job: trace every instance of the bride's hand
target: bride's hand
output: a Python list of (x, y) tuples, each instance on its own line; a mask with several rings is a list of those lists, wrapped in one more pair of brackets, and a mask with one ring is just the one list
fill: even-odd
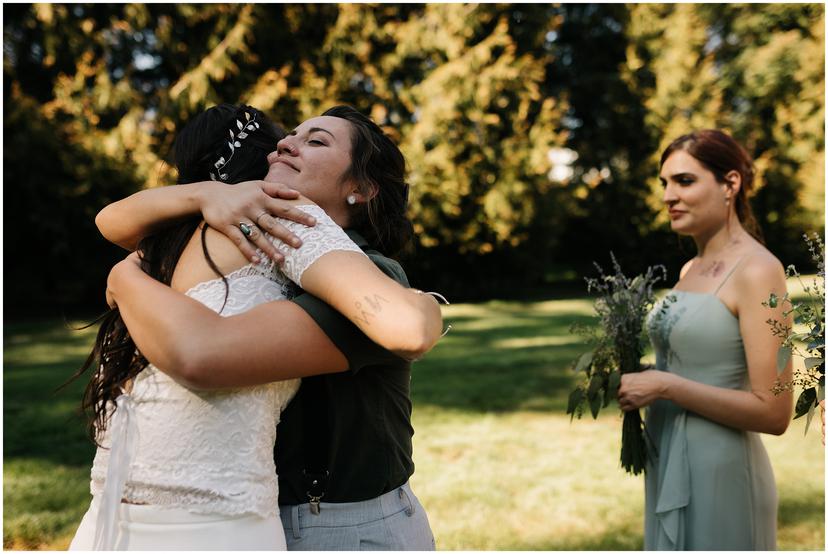
[(117, 280), (122, 277), (123, 273), (137, 270), (143, 273), (141, 266), (140, 258), (138, 252), (133, 252), (115, 265), (110, 271), (107, 281), (107, 285), (105, 293), (106, 302), (110, 308), (117, 308), (117, 304), (115, 292), (114, 293)]
[[(268, 256), (278, 263), (282, 262), (284, 257), (262, 233), (264, 231), (290, 245), (296, 247), (302, 246), (300, 239), (277, 221), (276, 216), (309, 226), (315, 225), (315, 219), (288, 201), (300, 198), (299, 193), (283, 184), (260, 181), (249, 181), (232, 185), (216, 182), (202, 188), (199, 194), (199, 203), (203, 217), (210, 226), (235, 242), (246, 258), (252, 262), (257, 263), (256, 248), (260, 249)], [(247, 237), (241, 230), (240, 223), (245, 223), (250, 232)]]
[(619, 405), (623, 411), (629, 411), (645, 407), (663, 396), (669, 380), (673, 376), (665, 371), (649, 370), (638, 372), (621, 375), (621, 384), (618, 393)]

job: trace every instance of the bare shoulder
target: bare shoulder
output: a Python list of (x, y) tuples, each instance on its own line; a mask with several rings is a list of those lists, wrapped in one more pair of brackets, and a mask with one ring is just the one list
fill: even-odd
[(693, 265), (696, 258), (695, 257), (690, 260), (687, 261), (682, 267), (680, 271), (679, 280), (683, 279), (684, 277)]
[(784, 268), (779, 259), (763, 246), (759, 245), (747, 254), (742, 264), (743, 266), (741, 274), (749, 280), (754, 280), (773, 279), (780, 278), (784, 280), (785, 276)]
[[(181, 255), (175, 269), (171, 285), (175, 290), (184, 291), (201, 282), (217, 278), (217, 274), (210, 266), (204, 255), (204, 249), (202, 245), (202, 232), (200, 227), (194, 233)], [(203, 236), (205, 245), (210, 258), (224, 275), (243, 267), (249, 263), (233, 241), (218, 231), (208, 227)]]
[(756, 294), (765, 297), (771, 292), (777, 293), (784, 292), (785, 286), (785, 270), (779, 259), (763, 246), (758, 244), (748, 252), (742, 262), (740, 270), (736, 272), (735, 279), (738, 289), (744, 291), (751, 295)]

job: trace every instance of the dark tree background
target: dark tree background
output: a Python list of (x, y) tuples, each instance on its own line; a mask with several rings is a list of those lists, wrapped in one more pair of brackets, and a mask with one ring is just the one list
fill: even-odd
[(289, 128), (337, 103), (350, 103), (387, 127), (408, 157), (418, 244), (404, 261), (414, 284), (458, 300), (542, 294), (589, 273), (592, 259), (606, 264), (612, 249), (631, 273), (653, 263), (667, 263), (673, 274), (694, 249), (673, 237), (660, 204), (657, 161), (662, 148), (673, 138), (694, 128), (719, 127), (728, 130), (754, 154), (759, 175), (754, 207), (770, 248), (786, 263), (810, 269), (801, 233), (824, 228), (824, 7), (820, 4), (611, 5), (437, 4), (374, 5), (4, 4), (4, 95), (5, 315), (100, 310), (107, 269), (124, 254), (98, 236), (93, 219), (100, 207), (143, 188), (170, 184), (174, 178), (163, 163), (177, 128), (194, 114), (218, 102), (245, 102), (265, 110)]

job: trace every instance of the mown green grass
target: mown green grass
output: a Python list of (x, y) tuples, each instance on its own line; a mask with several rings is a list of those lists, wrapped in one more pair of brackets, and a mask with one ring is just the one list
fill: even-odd
[[(496, 302), (448, 307), (446, 313), (454, 328), (430, 355), (414, 367), (415, 409), (414, 413), (416, 470), (412, 486), (427, 509), (440, 549), (626, 550), (643, 548), (643, 480), (624, 473), (619, 464), (621, 419), (614, 410), (605, 410), (596, 421), (589, 417), (571, 422), (565, 414), (566, 398), (575, 380), (569, 366), (585, 348), (579, 337), (568, 334), (570, 323), (589, 320), (591, 304), (585, 299), (524, 304)], [(805, 437), (803, 419), (794, 421), (783, 437), (763, 437), (775, 470), (780, 500), (778, 546), (784, 550), (821, 550), (824, 545), (824, 455), (817, 424)]]
[[(590, 321), (591, 303), (586, 299), (524, 303), (495, 301), (481, 304), (449, 306), (445, 312), (453, 331), (422, 361), (415, 364), (413, 381), (416, 472), (411, 482), (428, 513), (440, 549), (541, 550), (619, 550), (643, 548), (643, 480), (626, 475), (619, 467), (620, 417), (608, 409), (596, 420), (588, 418), (572, 422), (565, 414), (566, 399), (575, 379), (569, 365), (585, 348), (580, 337), (570, 335), (571, 323)], [(51, 392), (75, 370), (87, 352), (93, 332), (71, 332), (55, 321), (8, 325), (4, 330), (4, 547), (9, 548), (65, 548), (88, 504), (88, 472), (94, 450), (85, 437), (84, 422), (73, 414), (84, 383), (75, 383), (59, 394)], [(779, 548), (787, 550), (821, 550), (824, 545), (824, 462), (818, 427), (803, 435), (804, 421), (796, 420), (783, 437), (764, 437), (775, 471), (779, 493)]]
[[(41, 547), (65, 548), (88, 505), (89, 497), (88, 479), (94, 448), (86, 437), (85, 421), (78, 413), (79, 402), (85, 382), (83, 378), (72, 383), (60, 392), (55, 392), (78, 368), (88, 353), (95, 330), (74, 331), (61, 321), (35, 321), (4, 326), (4, 414), (3, 446), (4, 450), (3, 487), (4, 548), (27, 549)], [(81, 322), (69, 322), (72, 327), (79, 327)]]

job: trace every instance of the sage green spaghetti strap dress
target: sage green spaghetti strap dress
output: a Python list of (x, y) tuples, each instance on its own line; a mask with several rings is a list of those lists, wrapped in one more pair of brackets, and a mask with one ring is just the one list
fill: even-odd
[[(645, 476), (645, 550), (772, 550), (776, 548), (777, 493), (770, 461), (758, 433), (742, 431), (714, 422), (666, 400), (658, 400), (649, 407), (646, 419), (647, 430), (657, 451), (657, 458), (651, 461)], [(655, 306), (648, 319), (648, 329), (656, 354), (656, 368), (702, 383), (730, 389), (748, 390), (750, 385), (743, 343), (738, 320), (717, 296), (718, 291), (739, 264), (737, 263), (713, 294), (674, 290)]]

